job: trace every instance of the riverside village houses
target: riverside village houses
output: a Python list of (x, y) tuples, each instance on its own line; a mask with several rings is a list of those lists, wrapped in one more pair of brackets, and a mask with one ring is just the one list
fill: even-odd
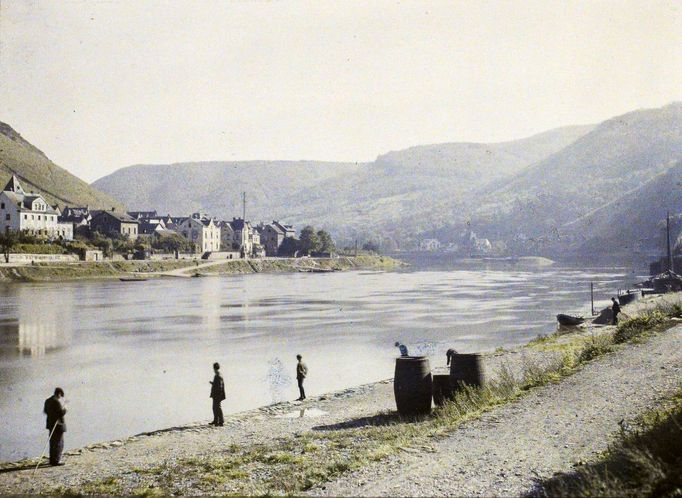
[(184, 238), (190, 242), (195, 244), (198, 252), (216, 252), (220, 251), (221, 239), (221, 231), (212, 218), (210, 218), (200, 213), (194, 213), (191, 217), (185, 218), (178, 222), (177, 232)]
[(64, 223), (59, 220), (60, 213), (59, 209), (49, 205), (41, 195), (25, 192), (17, 177), (14, 174), (0, 194), (0, 229), (4, 232), (9, 230), (18, 231), (26, 231), (35, 235), (43, 235), (53, 239), (61, 238), (68, 240), (73, 240), (73, 223)]

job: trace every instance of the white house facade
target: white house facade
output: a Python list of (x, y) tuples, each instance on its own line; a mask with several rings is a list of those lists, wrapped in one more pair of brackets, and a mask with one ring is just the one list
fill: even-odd
[(60, 212), (48, 204), (40, 194), (27, 194), (14, 174), (8, 183), (0, 194), (0, 229), (4, 232), (9, 230), (20, 231), (26, 231), (32, 234), (45, 236), (52, 239), (62, 238), (68, 240), (73, 240), (73, 227), (71, 223), (63, 223), (59, 221)]
[(194, 217), (184, 218), (177, 226), (176, 232), (190, 242), (195, 244), (196, 252), (215, 252), (220, 251), (221, 240), (220, 229), (216, 224), (213, 219), (207, 218), (198, 219)]

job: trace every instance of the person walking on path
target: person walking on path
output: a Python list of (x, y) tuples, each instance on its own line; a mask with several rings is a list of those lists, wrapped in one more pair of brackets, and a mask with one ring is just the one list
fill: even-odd
[(65, 465), (61, 460), (64, 444), (64, 432), (66, 432), (66, 425), (64, 420), (64, 416), (67, 411), (63, 400), (64, 396), (64, 391), (58, 387), (54, 390), (54, 395), (44, 401), (44, 412), (46, 415), (46, 427), (49, 432), (49, 461), (52, 466)]
[(611, 297), (612, 303), (612, 324), (617, 326), (618, 322), (618, 316), (621, 312), (621, 308), (619, 303), (615, 297)]
[(403, 344), (398, 341), (396, 341), (394, 346), (398, 348), (399, 348), (400, 354), (402, 357), (406, 357), (409, 356), (407, 347)]
[(210, 396), (213, 401), (213, 412), (214, 418), (210, 425), (220, 426), (224, 426), (224, 419), (221, 406), (221, 402), (226, 398), (223, 378), (220, 370), (220, 366), (217, 362), (213, 364), (214, 372), (214, 380), (209, 382), (212, 384)]
[(302, 357), (299, 353), (296, 357), (298, 361), (296, 370), (296, 374), (300, 395), (297, 401), (301, 401), (306, 399), (305, 391), (303, 384), (308, 372), (308, 368), (302, 361)]

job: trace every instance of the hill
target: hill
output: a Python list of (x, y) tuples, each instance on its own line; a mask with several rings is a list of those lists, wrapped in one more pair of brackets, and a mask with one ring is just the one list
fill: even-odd
[(521, 140), (495, 144), (452, 143), (420, 146), (384, 154), (370, 164), (270, 161), (186, 163), (167, 165), (137, 165), (121, 169), (95, 182), (94, 186), (119, 198), (133, 209), (156, 209), (162, 212), (181, 213), (203, 210), (212, 215), (228, 218), (241, 213), (241, 192), (246, 191), (248, 196), (247, 217), (256, 220), (278, 218), (297, 224), (310, 223), (329, 229), (342, 238), (380, 234), (402, 240), (430, 227), (434, 223), (444, 223), (452, 214), (452, 199), (462, 199), (487, 184), (508, 177), (547, 155), (559, 150), (590, 130), (589, 125), (557, 129)]
[[(591, 236), (601, 240), (601, 231), (588, 229), (581, 219), (590, 220), (590, 225), (604, 226), (615, 208), (608, 209), (615, 201), (620, 208), (621, 228), (631, 225), (634, 219), (647, 226), (655, 225), (661, 217), (647, 218), (643, 213), (655, 213), (647, 210), (637, 213), (628, 207), (627, 203), (644, 203), (638, 196), (651, 195), (651, 189), (658, 188), (659, 202), (673, 201), (673, 186), (660, 179), (651, 183), (655, 179), (668, 173), (682, 156), (682, 103), (674, 103), (662, 108), (636, 111), (605, 121), (588, 133), (560, 151), (522, 171), (504, 185), (482, 193), (479, 205), (464, 215), (488, 238), (504, 240), (532, 239), (545, 244), (547, 251), (565, 251), (569, 243), (572, 250), (579, 251), (594, 246), (587, 241)], [(681, 204), (667, 204), (667, 209), (680, 209)], [(614, 239), (627, 237), (628, 229)], [(543, 252), (542, 247), (535, 247), (535, 252)]]
[(113, 207), (123, 210), (124, 206), (118, 201), (106, 194), (97, 190), (64, 169), (56, 165), (41, 151), (27, 141), (8, 124), (0, 122), (0, 188), (4, 187), (13, 173), (18, 176), (26, 190), (40, 192), (50, 204), (78, 206), (89, 206), (96, 209), (106, 209)]

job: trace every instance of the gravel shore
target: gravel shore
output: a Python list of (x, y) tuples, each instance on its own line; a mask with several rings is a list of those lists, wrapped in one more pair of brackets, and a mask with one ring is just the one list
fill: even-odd
[[(643, 344), (631, 344), (585, 365), (575, 374), (558, 383), (535, 389), (517, 401), (495, 408), (478, 419), (467, 422), (423, 451), (410, 449), (310, 490), (315, 495), (512, 495), (530, 491), (535, 481), (589, 460), (602, 451), (624, 425), (679, 388), (682, 368), (682, 325), (651, 337)], [(42, 467), (34, 474), (31, 461), (0, 465), (0, 493), (41, 493), (64, 489), (77, 490), (89, 483), (114, 478), (123, 491), (132, 492), (144, 482), (144, 470), (163, 466), (172, 467), (187, 458), (209, 455), (235, 445), (252, 446), (314, 430), (346, 430), (379, 413), (396, 410), (391, 379), (344, 390), (304, 401), (283, 403), (229, 416), (224, 427), (210, 427), (205, 422), (138, 435), (124, 440), (98, 444), (67, 452), (63, 468)], [(484, 360), (487, 372), (492, 375), (503, 364), (518, 372), (529, 362), (542, 363), (556, 357), (561, 352), (532, 347), (488, 354)], [(631, 315), (654, 304), (654, 299), (625, 308)], [(586, 328), (564, 338), (592, 334), (592, 330)], [(192, 494), (198, 491), (186, 488), (182, 494)], [(680, 301), (680, 294), (665, 299)]]

